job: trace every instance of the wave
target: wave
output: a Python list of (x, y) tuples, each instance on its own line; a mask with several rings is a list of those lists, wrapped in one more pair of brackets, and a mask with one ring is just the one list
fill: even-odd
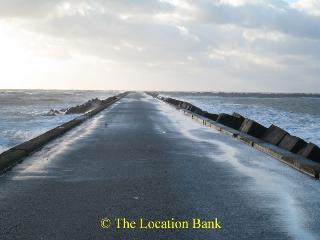
[(55, 116), (62, 115), (66, 113), (66, 110), (64, 109), (59, 110), (55, 109), (50, 109), (50, 111), (42, 115), (45, 116)]

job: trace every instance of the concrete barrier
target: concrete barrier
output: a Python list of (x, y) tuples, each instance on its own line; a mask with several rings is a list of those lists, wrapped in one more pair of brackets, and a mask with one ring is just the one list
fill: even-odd
[(75, 119), (74, 119), (46, 132), (30, 140), (16, 146), (11, 149), (16, 150), (23, 150), (28, 154), (29, 154), (42, 146), (47, 143), (59, 136), (78, 125), (83, 122), (81, 120)]
[(243, 119), (227, 114), (223, 113), (222, 113), (218, 115), (217, 122), (232, 128), (238, 130), (243, 122)]
[(294, 168), (301, 172), (302, 172), (308, 175), (317, 179), (319, 179), (320, 167), (320, 165), (291, 152), (269, 143), (254, 143), (253, 147), (260, 151), (265, 153)]
[(2, 172), (9, 168), (13, 163), (17, 163), (27, 155), (27, 154), (25, 151), (21, 150), (16, 150), (10, 149), (0, 154), (0, 172)]
[(275, 145), (278, 145), (285, 136), (285, 135), (289, 134), (286, 131), (272, 124), (266, 131), (262, 137), (263, 141), (264, 139), (265, 141)]
[(262, 137), (265, 132), (266, 132), (267, 128), (251, 119), (245, 119), (242, 124), (240, 128), (240, 131), (248, 134), (249, 135), (253, 136), (257, 138), (258, 138)]
[(44, 133), (30, 140), (16, 146), (0, 154), (0, 172), (3, 172), (10, 168), (27, 156), (33, 152), (39, 149), (49, 142), (62, 135), (66, 132), (79, 125), (86, 120), (91, 117), (95, 115), (126, 95), (130, 92), (126, 92), (121, 94), (120, 94), (113, 98), (110, 98), (110, 101), (106, 101), (103, 105), (83, 115), (63, 124)]
[[(256, 149), (270, 156), (301, 172), (314, 178), (319, 179), (320, 171), (319, 157), (320, 151), (319, 147), (311, 143), (310, 143), (296, 154), (278, 146), (268, 142), (262, 138), (258, 138), (253, 136), (248, 135), (248, 134), (229, 127), (225, 125), (209, 119), (202, 115), (195, 114), (188, 110), (182, 110), (185, 115), (190, 117), (194, 120), (207, 127), (212, 128), (234, 138), (239, 140)], [(275, 142), (283, 140), (283, 139), (288, 133), (280, 128), (276, 126), (272, 125), (266, 131), (263, 135), (265, 138)], [(158, 100), (164, 100), (158, 96)], [(240, 118), (238, 115), (238, 119)], [(310, 158), (309, 160), (307, 156)]]
[(312, 143), (308, 143), (303, 149), (299, 151), (299, 154), (303, 156), (316, 162), (320, 163), (320, 148), (316, 145)]
[(306, 147), (307, 143), (305, 141), (298, 137), (287, 134), (284, 137), (279, 144), (279, 147), (283, 148), (291, 152), (296, 153), (302, 149), (302, 148)]
[(237, 137), (237, 139), (250, 146), (253, 147), (254, 144), (257, 143), (263, 143), (264, 141), (260, 139), (249, 135), (245, 133), (241, 132)]

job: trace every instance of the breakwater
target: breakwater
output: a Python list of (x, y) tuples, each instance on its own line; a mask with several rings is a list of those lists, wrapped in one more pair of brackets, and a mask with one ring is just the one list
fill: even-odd
[(46, 144), (51, 141), (61, 136), (68, 131), (79, 125), (88, 119), (92, 117), (111, 105), (128, 94), (130, 92), (125, 92), (120, 94), (110, 97), (104, 100), (99, 100), (99, 104), (95, 104), (95, 108), (91, 103), (95, 103), (98, 101), (89, 101), (85, 104), (74, 107), (72, 111), (82, 111), (87, 110), (86, 113), (67, 122), (44, 133), (30, 140), (13, 147), (6, 151), (0, 154), (0, 172), (4, 172), (23, 160), (27, 156), (33, 152), (39, 149)]
[(319, 178), (320, 166), (320, 149), (316, 144), (309, 142), (309, 143), (299, 137), (291, 135), (288, 132), (273, 124), (267, 127), (251, 119), (245, 117), (237, 113), (230, 114), (222, 113), (209, 113), (190, 103), (173, 98), (160, 96), (158, 93), (152, 92), (149, 94), (181, 110), (186, 114), (203, 124), (218, 130), (242, 141), (255, 148), (285, 163), (290, 166), (315, 178)]

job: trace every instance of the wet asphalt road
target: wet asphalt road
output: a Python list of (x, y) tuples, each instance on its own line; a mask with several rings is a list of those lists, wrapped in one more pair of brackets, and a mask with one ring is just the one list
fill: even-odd
[[(244, 183), (251, 181), (248, 177), (237, 173), (225, 164), (212, 162), (207, 155), (202, 153), (207, 146), (200, 142), (187, 138), (173, 127), (170, 119), (165, 117), (156, 107), (155, 100), (146, 98), (142, 95), (133, 93), (112, 107), (48, 145), (5, 174), (0, 179), (0, 239), (116, 239), (120, 240), (133, 239), (172, 239), (176, 240), (199, 239), (205, 240), (220, 239), (293, 239), (288, 232), (275, 217), (277, 213), (274, 209), (264, 206), (263, 200), (243, 187)], [(216, 230), (211, 229), (157, 230), (135, 229), (128, 230), (115, 228), (114, 219), (122, 217), (135, 221), (141, 218), (152, 220), (178, 219), (191, 221), (192, 217), (207, 220), (217, 218), (221, 221), (222, 229)], [(110, 218), (113, 224), (107, 230), (100, 227), (100, 218)], [(222, 151), (213, 145), (210, 150), (218, 159)]]

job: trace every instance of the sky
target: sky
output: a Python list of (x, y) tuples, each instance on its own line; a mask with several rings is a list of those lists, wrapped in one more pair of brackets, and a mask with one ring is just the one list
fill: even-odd
[(320, 0), (192, 0), (83, 0), (0, 0), (0, 89), (94, 89), (212, 91), (279, 92), (297, 92), (320, 93)]

